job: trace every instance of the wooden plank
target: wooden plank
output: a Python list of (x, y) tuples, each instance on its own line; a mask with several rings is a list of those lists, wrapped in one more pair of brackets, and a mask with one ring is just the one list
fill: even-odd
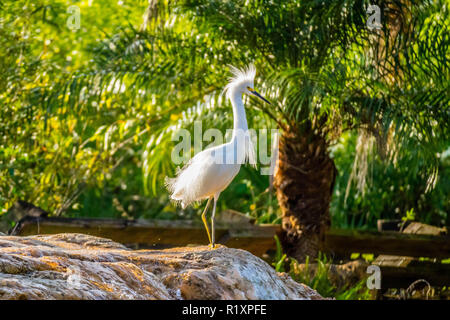
[(381, 283), (382, 289), (391, 288), (407, 288), (415, 281), (419, 279), (424, 279), (432, 286), (442, 287), (443, 286), (450, 286), (450, 264), (435, 263), (428, 261), (421, 261), (409, 257), (389, 256), (383, 255), (383, 257), (379, 257), (372, 263), (375, 265), (379, 265), (381, 270), (382, 279)]
[(332, 229), (327, 233), (323, 249), (324, 251), (343, 256), (347, 256), (352, 253), (361, 253), (384, 254), (419, 257), (425, 257), (446, 258), (450, 257), (450, 238), (447, 236), (439, 236), (415, 234), (406, 234), (395, 232), (361, 231), (356, 230)]
[(400, 232), (401, 227), (405, 227), (411, 222), (409, 221), (404, 221), (400, 219), (378, 219), (377, 222), (377, 228), (379, 232), (391, 231), (395, 231)]
[[(108, 238), (121, 243), (131, 243), (152, 245), (156, 243), (179, 245), (189, 243), (201, 243), (205, 240), (206, 234), (201, 233), (201, 229), (190, 221), (175, 221), (155, 220), (150, 222), (144, 221), (134, 221), (110, 219), (90, 219), (50, 218), (40, 218), (28, 217), (25, 219), (21, 220), (18, 227), (14, 229), (13, 234), (18, 235), (50, 234), (61, 233), (79, 233)], [(219, 229), (217, 233), (222, 234), (223, 230)]]
[(276, 248), (274, 237), (279, 228), (278, 226), (270, 225), (260, 225), (254, 228), (243, 229), (239, 229), (233, 228), (229, 229), (227, 234), (225, 234), (223, 238), (219, 239), (219, 243), (221, 243), (229, 247), (238, 248), (244, 249), (256, 255), (261, 257), (268, 251)]
[(441, 235), (445, 235), (447, 234), (447, 230), (445, 227), (441, 228), (434, 226), (422, 223), (416, 222), (412, 222), (406, 226), (403, 230), (402, 233), (409, 234), (414, 234), (433, 235), (437, 236)]

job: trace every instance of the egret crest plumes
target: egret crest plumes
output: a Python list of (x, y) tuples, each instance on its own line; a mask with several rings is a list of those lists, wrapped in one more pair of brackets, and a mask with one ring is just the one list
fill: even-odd
[(231, 72), (233, 76), (229, 78), (229, 83), (225, 86), (224, 91), (227, 97), (227, 98), (231, 99), (231, 95), (233, 94), (234, 90), (243, 90), (243, 93), (247, 87), (254, 88), (254, 80), (256, 73), (256, 69), (252, 63), (247, 68), (239, 69), (233, 66), (229, 66)]

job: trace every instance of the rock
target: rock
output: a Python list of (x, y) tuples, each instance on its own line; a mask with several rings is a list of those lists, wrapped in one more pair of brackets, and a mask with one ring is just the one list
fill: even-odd
[(160, 250), (133, 250), (107, 239), (81, 234), (57, 234), (22, 237), (10, 236), (0, 236), (0, 299), (323, 299), (318, 293), (305, 285), (297, 283), (287, 275), (278, 273), (264, 261), (243, 250), (229, 248), (222, 246), (215, 250), (211, 250), (207, 247), (188, 247)]

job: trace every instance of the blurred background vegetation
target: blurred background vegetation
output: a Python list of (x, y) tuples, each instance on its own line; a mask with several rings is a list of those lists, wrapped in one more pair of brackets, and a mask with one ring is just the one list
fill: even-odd
[[(198, 218), (199, 207), (182, 210), (170, 203), (162, 182), (166, 175), (172, 176), (176, 169), (170, 160), (170, 153), (176, 142), (171, 141), (171, 135), (180, 127), (191, 129), (195, 120), (202, 120), (203, 128), (219, 127), (222, 131), (233, 126), (230, 106), (218, 94), (202, 99), (209, 93), (221, 89), (226, 82), (229, 62), (241, 66), (254, 59), (253, 54), (235, 50), (237, 43), (217, 35), (192, 22), (192, 16), (174, 7), (169, 10), (167, 6), (151, 7), (155, 1), (99, 0), (74, 1), (64, 0), (0, 0), (0, 215), (5, 214), (15, 201), (20, 199), (35, 204), (55, 216), (176, 219)], [(333, 227), (375, 229), (377, 219), (406, 218), (438, 225), (450, 225), (450, 142), (448, 134), (448, 91), (438, 104), (447, 108), (434, 124), (436, 140), (432, 157), (422, 157), (416, 143), (405, 144), (394, 161), (386, 161), (378, 152), (375, 139), (355, 129), (346, 130), (330, 145), (330, 152), (338, 170), (330, 211)], [(258, 170), (246, 166), (220, 198), (220, 209), (234, 209), (256, 218), (259, 223), (280, 223), (280, 213), (275, 194), (269, 189), (269, 177), (260, 175)], [(443, 23), (448, 40), (448, 2), (437, 1), (430, 9), (428, 24), (434, 20)], [(249, 128), (275, 127), (269, 116), (257, 108), (248, 108)], [(81, 12), (79, 29), (71, 30), (66, 23), (71, 15), (67, 10), (70, 5), (77, 5)], [(264, 85), (264, 72), (259, 63), (256, 87)], [(190, 69), (176, 64), (181, 58), (190, 61)], [(444, 50), (443, 59), (448, 63), (449, 52)], [(448, 81), (448, 65), (442, 74)]]

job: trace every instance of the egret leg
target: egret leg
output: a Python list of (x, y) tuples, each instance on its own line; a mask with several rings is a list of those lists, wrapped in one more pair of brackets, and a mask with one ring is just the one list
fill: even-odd
[(214, 196), (213, 212), (212, 211), (211, 221), (212, 235), (211, 248), (214, 249), (215, 247), (215, 217), (216, 205), (219, 195), (220, 194), (218, 194)]
[(202, 220), (206, 229), (210, 245), (212, 242), (211, 237), (208, 226), (206, 219), (206, 213), (210, 205), (212, 198), (213, 197), (210, 197), (207, 202), (206, 206), (201, 216), (202, 218)]

